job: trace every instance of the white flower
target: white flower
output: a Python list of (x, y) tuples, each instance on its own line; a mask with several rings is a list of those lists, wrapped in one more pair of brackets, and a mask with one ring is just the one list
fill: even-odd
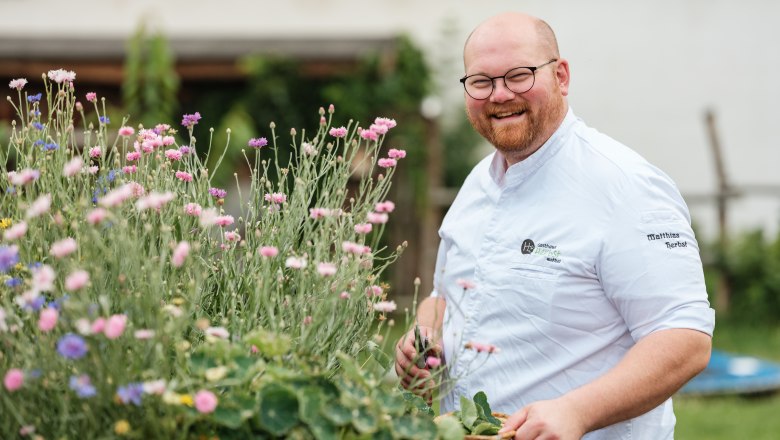
[(29, 219), (37, 217), (49, 211), (51, 204), (51, 194), (45, 194), (38, 197), (31, 205), (26, 212), (26, 218)]
[(222, 365), (218, 367), (210, 368), (205, 371), (205, 377), (208, 381), (213, 382), (217, 381), (225, 377), (228, 373), (228, 369)]
[(223, 339), (228, 339), (230, 335), (228, 331), (223, 327), (208, 327), (205, 331), (206, 336), (209, 337)]
[(58, 69), (56, 70), (50, 70), (48, 73), (48, 78), (53, 81), (59, 84), (66, 82), (74, 82), (76, 75), (76, 73), (72, 71), (67, 71), (63, 69)]
[(9, 86), (11, 89), (15, 89), (20, 90), (26, 85), (28, 81), (24, 78), (19, 78), (13, 80), (9, 82)]
[(380, 312), (387, 313), (395, 311), (397, 307), (396, 303), (393, 301), (380, 301), (373, 305), (374, 310)]
[(301, 269), (307, 267), (307, 263), (305, 258), (289, 257), (288, 257), (285, 262), (285, 266), (289, 268), (297, 269)]

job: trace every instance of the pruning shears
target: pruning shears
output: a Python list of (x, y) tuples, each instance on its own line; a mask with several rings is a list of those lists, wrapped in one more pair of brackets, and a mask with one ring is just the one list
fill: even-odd
[(415, 338), (414, 345), (416, 350), (420, 355), (416, 361), (416, 366), (419, 368), (426, 368), (426, 366), (429, 348), (429, 341), (427, 337), (422, 337), (420, 331), (419, 326), (415, 324), (414, 333)]

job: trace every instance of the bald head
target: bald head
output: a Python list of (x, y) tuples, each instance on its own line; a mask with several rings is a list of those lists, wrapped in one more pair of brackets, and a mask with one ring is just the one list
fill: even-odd
[(507, 12), (489, 18), (476, 27), (469, 35), (464, 45), (464, 63), (468, 55), (470, 45), (472, 41), (498, 34), (521, 34), (528, 43), (547, 56), (555, 58), (560, 58), (557, 41), (554, 32), (548, 23), (536, 17), (517, 12)]

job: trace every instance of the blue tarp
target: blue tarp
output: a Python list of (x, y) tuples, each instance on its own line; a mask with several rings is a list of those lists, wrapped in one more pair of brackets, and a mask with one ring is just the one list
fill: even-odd
[(746, 394), (764, 392), (780, 389), (780, 364), (750, 356), (739, 355), (713, 350), (710, 361), (706, 369), (683, 387), (679, 392), (680, 394), (699, 395), (734, 394)]

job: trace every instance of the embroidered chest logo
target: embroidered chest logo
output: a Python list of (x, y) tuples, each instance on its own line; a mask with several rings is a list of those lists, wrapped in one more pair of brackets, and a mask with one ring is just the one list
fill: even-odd
[(687, 240), (679, 240), (681, 234), (674, 232), (661, 232), (659, 233), (651, 233), (646, 235), (647, 241), (652, 242), (663, 243), (667, 249), (683, 248), (688, 246)]
[(521, 253), (525, 255), (537, 255), (545, 258), (547, 261), (555, 263), (561, 263), (561, 258), (560, 260), (561, 253), (557, 245), (554, 245), (545, 243), (535, 244), (533, 240), (529, 239), (525, 239), (521, 245)]

